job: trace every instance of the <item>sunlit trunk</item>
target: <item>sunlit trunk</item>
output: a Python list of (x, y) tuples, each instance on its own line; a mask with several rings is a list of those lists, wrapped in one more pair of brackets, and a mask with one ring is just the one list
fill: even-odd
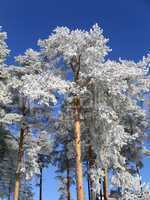
[(105, 175), (104, 174), (103, 188), (104, 196), (104, 200), (108, 200), (108, 179), (107, 174), (107, 170), (105, 167), (104, 171)]
[(14, 200), (19, 200), (19, 196), (20, 184), (20, 167), (23, 155), (23, 150), (24, 136), (25, 130), (22, 128), (21, 127), (20, 136), (19, 147), (18, 156), (17, 169), (16, 174), (15, 187), (14, 196)]
[[(81, 152), (81, 139), (80, 122), (80, 96), (78, 95), (77, 94), (74, 98), (74, 109), (75, 113), (74, 130), (75, 144), (76, 162), (76, 182), (77, 196), (77, 200), (84, 200), (84, 196), (83, 181), (83, 171), (82, 167)], [(72, 69), (74, 77), (74, 81), (78, 84), (79, 79), (80, 67), (80, 56), (76, 57), (73, 57), (71, 62), (70, 65)]]
[(80, 122), (80, 97), (78, 96), (76, 96), (74, 100), (75, 110), (75, 121), (74, 125), (75, 131), (74, 130), (75, 136), (75, 144), (76, 160), (76, 178), (77, 194), (77, 200), (84, 200), (84, 196), (83, 183), (83, 173), (82, 168), (81, 151), (81, 143)]

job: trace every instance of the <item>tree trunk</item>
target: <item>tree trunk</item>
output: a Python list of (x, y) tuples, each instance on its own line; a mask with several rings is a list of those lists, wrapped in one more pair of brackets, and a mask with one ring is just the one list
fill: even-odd
[(105, 176), (104, 174), (103, 188), (104, 196), (104, 200), (108, 200), (108, 180), (107, 173), (107, 169), (104, 169)]
[(70, 169), (69, 160), (67, 159), (66, 163), (67, 161), (67, 200), (71, 200), (70, 187)]
[(18, 158), (17, 167), (16, 176), (15, 187), (14, 196), (14, 200), (19, 200), (19, 196), (20, 184), (20, 167), (23, 155), (23, 149), (24, 137), (25, 129), (21, 128), (20, 135), (19, 147)]
[(94, 182), (93, 178), (91, 174), (91, 171), (94, 167), (95, 162), (93, 152), (91, 144), (88, 149), (88, 153), (89, 167), (89, 173), (88, 171), (89, 175), (90, 191), (90, 200), (95, 200), (94, 184)]
[[(83, 171), (82, 167), (81, 152), (81, 141), (80, 124), (80, 96), (78, 95), (77, 94), (74, 98), (75, 117), (74, 128), (75, 144), (76, 162), (76, 182), (77, 196), (77, 200), (84, 200), (84, 196), (83, 181)], [(81, 57), (80, 55), (76, 57), (73, 57), (71, 62), (70, 65), (74, 75), (74, 81), (78, 84), (79, 79), (80, 67), (80, 57)]]
[(42, 200), (42, 173), (43, 171), (41, 166), (40, 171), (40, 187), (39, 196), (39, 200)]
[(74, 100), (75, 104), (75, 121), (74, 125), (75, 131), (74, 130), (75, 138), (75, 144), (76, 160), (76, 180), (77, 184), (76, 182), (77, 188), (77, 200), (84, 200), (84, 196), (83, 183), (83, 173), (82, 168), (81, 151), (81, 140), (80, 136), (81, 138), (80, 127), (80, 97), (78, 96), (76, 96)]

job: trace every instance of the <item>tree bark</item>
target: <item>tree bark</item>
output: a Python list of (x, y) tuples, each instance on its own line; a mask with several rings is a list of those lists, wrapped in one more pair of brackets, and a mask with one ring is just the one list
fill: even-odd
[(70, 187), (70, 168), (69, 161), (68, 158), (66, 162), (68, 163), (66, 163), (67, 165), (67, 200), (71, 200)]
[[(80, 97), (81, 96), (77, 95), (74, 97), (74, 101), (75, 117), (74, 128), (75, 144), (76, 162), (76, 182), (77, 196), (77, 200), (84, 200), (84, 196), (83, 181), (83, 171), (82, 167), (81, 152), (81, 140), (80, 123)], [(76, 56), (72, 58), (70, 65), (73, 73), (74, 75), (74, 81), (78, 84), (79, 79), (80, 67), (80, 56), (81, 58), (80, 54), (79, 56), (76, 57)]]
[(17, 167), (16, 176), (15, 187), (14, 196), (14, 200), (19, 200), (19, 196), (20, 184), (20, 167), (23, 155), (23, 149), (24, 137), (25, 129), (21, 128), (20, 135), (19, 147), (18, 158)]
[(90, 191), (90, 200), (95, 200), (95, 193), (93, 189), (94, 189), (94, 182), (93, 178), (91, 174), (91, 171), (94, 167), (95, 162), (93, 152), (91, 144), (88, 149), (88, 153), (89, 167), (89, 173), (88, 171), (89, 175)]
[(81, 141), (80, 124), (80, 97), (78, 96), (76, 96), (74, 100), (75, 108), (75, 121), (74, 125), (75, 131), (74, 130), (75, 138), (75, 144), (76, 160), (76, 181), (77, 183), (76, 182), (77, 188), (77, 200), (84, 200), (84, 196), (83, 183), (83, 173), (82, 168), (81, 151)]
[(103, 188), (104, 196), (104, 200), (108, 200), (108, 179), (107, 174), (107, 170), (105, 167), (104, 171), (105, 175), (104, 174)]
[[(27, 128), (26, 126), (26, 128), (24, 127), (25, 125), (24, 123), (22, 128), (21, 126), (20, 135), (19, 143), (18, 158), (17, 165), (16, 176), (15, 185), (14, 196), (14, 200), (19, 200), (20, 184), (20, 171), (21, 163), (23, 155), (23, 148), (24, 142), (25, 132)], [(25, 101), (27, 101), (23, 98), (20, 100), (22, 100), (21, 102), (22, 104), (21, 109), (23, 117), (25, 117), (26, 113)]]
[(39, 196), (39, 200), (42, 200), (42, 173), (43, 171), (41, 166), (40, 171), (40, 187)]

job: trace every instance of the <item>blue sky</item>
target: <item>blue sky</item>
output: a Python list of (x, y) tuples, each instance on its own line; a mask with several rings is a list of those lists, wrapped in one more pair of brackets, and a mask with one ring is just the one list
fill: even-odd
[[(119, 57), (134, 60), (138, 60), (150, 50), (150, 0), (78, 0), (74, 1), (70, 0), (1, 0), (0, 5), (0, 24), (4, 30), (8, 32), (8, 44), (10, 49), (12, 50), (9, 58), (9, 62), (12, 62), (14, 56), (21, 54), (28, 48), (36, 48), (36, 43), (39, 38), (46, 38), (51, 31), (57, 26), (67, 26), (71, 28), (80, 28), (89, 29), (95, 22), (99, 23), (104, 30), (105, 36), (110, 39), (109, 44), (113, 51), (110, 54), (110, 58), (118, 59)], [(56, 190), (56, 182), (52, 180), (53, 172), (49, 169), (44, 176), (45, 181), (44, 190), (44, 200), (54, 199), (59, 199), (55, 192)], [(150, 162), (147, 158), (145, 161), (145, 167), (143, 171), (143, 179), (148, 181), (149, 174), (148, 166), (150, 166)]]
[(150, 18), (150, 0), (125, 0), (127, 1), (120, 0), (78, 0), (74, 1), (70, 0), (15, 0), (12, 1), (8, 0), (1, 0), (0, 11), (0, 23), (7, 32), (9, 37), (8, 42), (9, 46), (12, 50), (12, 55), (16, 55), (24, 52), (27, 48), (31, 47), (35, 48), (38, 38), (45, 38), (57, 26), (68, 26), (71, 28), (78, 28), (76, 27), (87, 29), (96, 22), (100, 24), (104, 30), (105, 35), (111, 40), (109, 44), (113, 50), (110, 55), (113, 59), (119, 57), (137, 60), (149, 51), (150, 45), (149, 46), (150, 24), (149, 22)]

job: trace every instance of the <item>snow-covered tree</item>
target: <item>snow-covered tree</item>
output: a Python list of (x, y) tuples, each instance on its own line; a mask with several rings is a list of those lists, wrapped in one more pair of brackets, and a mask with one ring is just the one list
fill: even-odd
[[(110, 50), (106, 45), (107, 41), (104, 37), (101, 30), (98, 25), (94, 25), (90, 32), (78, 30), (72, 31), (65, 27), (56, 28), (55, 32), (47, 39), (39, 41), (45, 62), (55, 64), (55, 66), (64, 64), (66, 71), (71, 72), (74, 78), (73, 83), (74, 87), (71, 89), (71, 93), (68, 100), (73, 102), (75, 114), (74, 116), (75, 122), (75, 138), (77, 186), (78, 199), (83, 199), (83, 192), (81, 158), (81, 143), (80, 128), (81, 124), (80, 115), (86, 120), (86, 131), (89, 124), (88, 136), (83, 138), (87, 146), (89, 140), (89, 147), (92, 146), (93, 153), (96, 154), (96, 165), (103, 170), (106, 168), (121, 169), (123, 170), (126, 166), (126, 161), (128, 158), (122, 155), (121, 151), (124, 146), (133, 143), (133, 140), (137, 145), (138, 141), (142, 141), (144, 126), (143, 121), (140, 125), (135, 121), (135, 130), (133, 134), (126, 129), (125, 115), (127, 118), (131, 114), (136, 120), (144, 118), (143, 113), (137, 104), (141, 96), (141, 94), (149, 88), (149, 84), (145, 71), (147, 64), (145, 60), (136, 63), (132, 61), (120, 60), (118, 62), (107, 60), (105, 56), (107, 55)], [(86, 112), (88, 108), (90, 116), (87, 117)], [(134, 116), (139, 114), (139, 116)]]
[[(19, 199), (19, 189), (21, 176), (31, 179), (35, 175), (40, 174), (39, 170), (46, 162), (39, 162), (39, 157), (51, 155), (51, 135), (54, 131), (57, 136), (52, 138), (58, 143), (59, 152), (55, 153), (56, 145), (53, 152), (54, 159), (57, 163), (58, 169), (62, 172), (67, 171), (67, 162), (71, 163), (71, 168), (73, 168), (72, 160), (75, 155), (76, 166), (75, 164), (77, 194), (77, 200), (84, 200), (83, 182), (84, 164), (88, 164), (88, 170), (86, 171), (89, 177), (91, 196), (91, 200), (96, 199), (96, 193), (99, 189), (99, 179), (104, 176), (104, 199), (108, 200), (107, 183), (107, 171), (112, 170), (117, 181), (114, 183), (116, 187), (121, 187), (122, 192), (126, 192), (130, 186), (132, 178), (135, 182), (139, 174), (138, 171), (142, 163), (141, 158), (143, 150), (144, 132), (147, 126), (144, 112), (139, 105), (144, 93), (149, 91), (150, 83), (148, 74), (149, 70), (149, 55), (138, 62), (123, 60), (114, 61), (110, 60), (106, 57), (110, 50), (107, 44), (108, 40), (103, 35), (102, 29), (96, 24), (89, 31), (81, 30), (71, 30), (66, 27), (57, 27), (51, 35), (46, 39), (38, 41), (40, 48), (38, 52), (28, 48), (24, 55), (19, 55), (16, 59), (18, 66), (13, 66), (7, 67), (4, 63), (5, 58), (9, 51), (5, 42), (6, 37), (6, 33), (1, 33), (0, 42), (0, 86), (1, 90), (0, 95), (0, 120), (3, 126), (11, 130), (12, 122), (20, 131), (18, 160), (15, 193), (15, 200)], [(52, 116), (55, 112), (55, 105), (59, 107), (61, 119), (52, 119)], [(66, 183), (65, 180), (70, 180), (62, 177), (63, 187)], [(64, 160), (60, 159), (65, 153)], [(58, 124), (58, 130), (54, 127)], [(134, 187), (131, 192), (135, 191)], [(65, 198), (64, 193), (62, 198)]]

